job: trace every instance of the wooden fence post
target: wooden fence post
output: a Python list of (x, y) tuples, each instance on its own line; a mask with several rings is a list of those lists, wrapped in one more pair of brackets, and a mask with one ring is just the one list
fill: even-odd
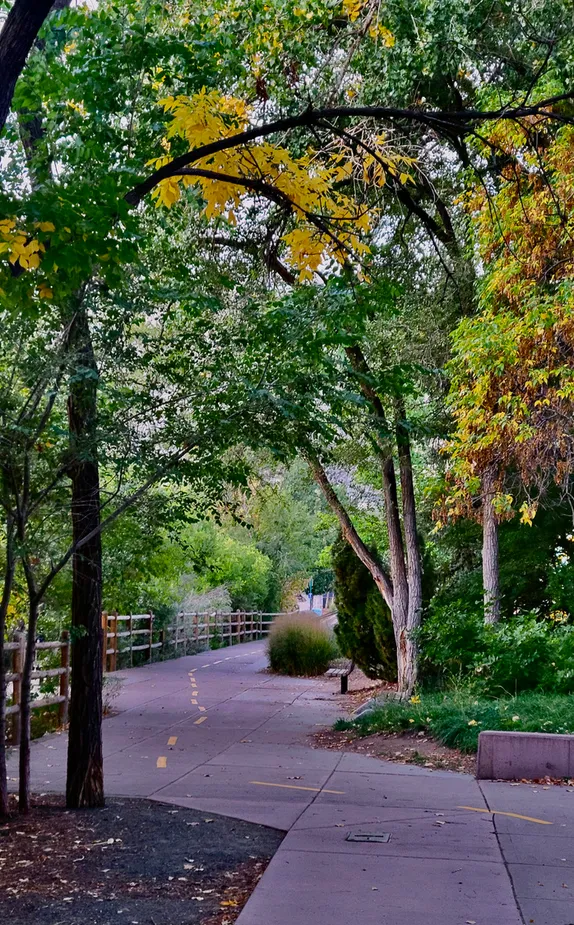
[(148, 660), (150, 664), (152, 661), (153, 650), (152, 646), (153, 640), (153, 623), (154, 619), (152, 611), (149, 614), (149, 656)]
[(60, 675), (59, 688), (59, 695), (65, 699), (59, 705), (59, 725), (64, 727), (68, 722), (69, 690), (70, 658), (69, 631), (63, 631), (61, 635), (61, 650), (60, 667), (66, 671)]
[(18, 677), (13, 680), (13, 705), (18, 707), (18, 711), (13, 714), (12, 733), (12, 743), (15, 745), (20, 745), (21, 731), (21, 698), (22, 690), (21, 677), (24, 664), (26, 640), (25, 634), (20, 632), (15, 634), (15, 641), (19, 644), (18, 648), (13, 651), (12, 662), (12, 671)]
[(112, 647), (113, 651), (111, 655), (111, 671), (117, 671), (118, 639), (118, 611), (112, 612), (111, 631), (113, 632), (112, 643)]
[(108, 614), (105, 610), (102, 614), (103, 644), (102, 655), (102, 667), (103, 673), (107, 673), (107, 666), (108, 660), (107, 656), (108, 642)]
[(133, 667), (133, 616), (130, 611), (128, 623), (129, 640), (130, 652), (130, 667)]

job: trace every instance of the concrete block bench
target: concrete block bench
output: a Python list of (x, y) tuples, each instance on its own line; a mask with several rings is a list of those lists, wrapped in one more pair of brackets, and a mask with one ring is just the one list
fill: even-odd
[(555, 778), (565, 778), (574, 777), (574, 735), (497, 731), (483, 731), (479, 736), (476, 778), (485, 780), (500, 779), (505, 780), (542, 778), (547, 776)]

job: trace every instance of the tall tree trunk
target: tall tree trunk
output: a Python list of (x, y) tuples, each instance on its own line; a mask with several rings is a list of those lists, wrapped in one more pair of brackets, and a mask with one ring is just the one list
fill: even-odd
[(497, 623), (500, 617), (499, 554), (498, 525), (494, 505), (495, 485), (496, 481), (494, 472), (491, 468), (484, 475), (482, 481), (482, 510), (483, 532), (482, 561), (484, 601), (484, 617), (486, 623)]
[[(104, 805), (102, 733), (102, 640), (101, 604), (102, 573), (101, 536), (99, 531), (73, 555), (72, 609), (71, 614), (71, 691), (66, 793), (66, 803), (69, 808), (96, 807)], [(73, 542), (77, 543), (100, 526), (100, 491), (96, 423), (98, 383), (98, 373), (85, 306), (81, 302), (70, 327), (70, 348), (72, 372), (68, 404), (71, 460)]]
[(33, 582), (31, 586), (28, 581), (29, 613), (24, 664), (22, 672), (21, 691), (20, 718), (19, 780), (19, 812), (24, 814), (30, 811), (30, 768), (31, 708), (31, 675), (34, 663), (38, 615), (38, 603)]
[(409, 434), (405, 424), (405, 412), (404, 403), (400, 399), (397, 403), (397, 440), (403, 512), (403, 520), (407, 563), (408, 601), (406, 655), (407, 690), (412, 690), (418, 680), (418, 645), (413, 635), (420, 625), (422, 616), (422, 561), (416, 516), (416, 500), (414, 490), (413, 470)]
[(401, 524), (394, 462), (392, 456), (388, 455), (384, 458), (382, 469), (389, 551), (391, 578), (393, 589), (393, 598), (391, 606), (391, 613), (396, 645), (397, 663), (398, 691), (403, 692), (411, 689), (410, 680), (412, 673), (412, 665), (410, 664), (411, 648), (409, 641), (408, 615), (409, 611), (409, 590), (405, 560), (405, 552)]
[(11, 596), (15, 565), (13, 542), (13, 526), (12, 519), (8, 516), (6, 524), (6, 557), (2, 597), (0, 601), (0, 818), (6, 818), (9, 812), (7, 778), (6, 753), (6, 676), (4, 660), (5, 653), (4, 646), (7, 612)]

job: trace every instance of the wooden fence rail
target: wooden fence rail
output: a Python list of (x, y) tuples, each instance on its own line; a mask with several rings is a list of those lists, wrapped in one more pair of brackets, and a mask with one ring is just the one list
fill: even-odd
[(121, 667), (133, 667), (135, 652), (145, 652), (147, 661), (153, 661), (154, 650), (162, 649), (163, 658), (176, 657), (186, 653), (188, 649), (197, 650), (210, 646), (215, 641), (222, 646), (249, 640), (262, 638), (268, 634), (271, 623), (280, 614), (260, 612), (179, 612), (172, 623), (157, 631), (154, 625), (155, 619), (153, 613), (125, 615), (106, 612), (102, 614), (102, 624), (105, 638), (104, 655), (104, 672), (112, 672)]
[[(70, 650), (69, 633), (64, 630), (60, 640), (49, 642), (35, 642), (35, 665), (38, 660), (38, 653), (50, 650), (60, 650), (59, 666), (54, 668), (45, 668), (40, 665), (31, 672), (31, 680), (40, 681), (51, 678), (59, 678), (59, 690), (57, 694), (49, 695), (34, 699), (31, 703), (32, 709), (38, 709), (57, 704), (59, 705), (58, 714), (59, 724), (64, 725), (68, 719), (70, 663)], [(18, 633), (13, 641), (4, 643), (4, 651), (12, 653), (11, 671), (6, 673), (6, 682), (12, 685), (11, 703), (6, 709), (6, 715), (12, 717), (11, 726), (11, 743), (18, 746), (20, 740), (20, 712), (22, 696), (22, 674), (24, 663), (26, 644), (26, 634)]]

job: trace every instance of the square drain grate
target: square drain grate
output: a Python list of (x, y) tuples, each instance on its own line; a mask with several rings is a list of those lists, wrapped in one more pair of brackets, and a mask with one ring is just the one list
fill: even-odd
[(391, 833), (383, 833), (385, 832), (374, 833), (349, 832), (346, 837), (346, 840), (352, 842), (388, 843), (391, 837)]

